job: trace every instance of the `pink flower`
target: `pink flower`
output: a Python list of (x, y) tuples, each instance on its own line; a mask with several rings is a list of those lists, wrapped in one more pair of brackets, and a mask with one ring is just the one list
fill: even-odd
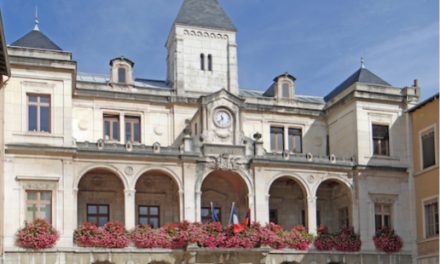
[(59, 237), (58, 232), (45, 220), (40, 219), (36, 219), (32, 224), (26, 224), (24, 228), (18, 231), (16, 240), (16, 244), (21, 247), (34, 249), (38, 250), (43, 249), (50, 248), (54, 246)]

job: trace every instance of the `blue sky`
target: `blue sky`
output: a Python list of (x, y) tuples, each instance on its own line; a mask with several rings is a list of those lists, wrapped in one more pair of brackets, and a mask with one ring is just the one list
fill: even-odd
[[(422, 89), (422, 99), (439, 91), (439, 5), (437, 0), (286, 0), (219, 0), (238, 28), (239, 81), (241, 88), (264, 90), (270, 85), (273, 77), (286, 71), (297, 77), (297, 94), (324, 96), (360, 67), (360, 56), (365, 56), (366, 67), (393, 85), (399, 87), (410, 86), (415, 78), (419, 79)], [(35, 6), (38, 6), (41, 30), (65, 50), (72, 51), (80, 72), (109, 73), (108, 61), (114, 57), (123, 55), (135, 61), (135, 76), (152, 79), (165, 79), (166, 66), (165, 62), (166, 52), (164, 45), (171, 26), (183, 0), (1, 0), (0, 5), (2, 11), (7, 42), (11, 43), (32, 29)]]

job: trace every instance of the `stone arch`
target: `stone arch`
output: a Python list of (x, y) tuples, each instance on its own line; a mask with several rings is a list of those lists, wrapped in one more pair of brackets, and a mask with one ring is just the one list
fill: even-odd
[(283, 177), (287, 177), (293, 179), (291, 180), (295, 180), (303, 189), (307, 197), (309, 197), (312, 193), (312, 191), (306, 181), (301, 177), (295, 174), (284, 173), (280, 173), (271, 178), (271, 179), (266, 185), (266, 194), (269, 195), (270, 188), (275, 181)]
[(171, 178), (175, 183), (178, 187), (179, 192), (182, 192), (183, 190), (183, 185), (180, 177), (171, 170), (165, 167), (146, 167), (148, 168), (141, 169), (139, 173), (135, 176), (132, 182), (131, 189), (135, 189), (136, 184), (140, 177), (146, 174), (147, 173), (154, 171), (159, 171)]
[(353, 197), (353, 184), (352, 180), (346, 177), (331, 176), (327, 176), (323, 178), (311, 188), (310, 193), (311, 194), (315, 196), (318, 189), (321, 184), (322, 183), (329, 180), (333, 180), (338, 182), (346, 186), (351, 192), (351, 193)]
[(181, 192), (178, 181), (169, 173), (161, 169), (156, 170), (150, 169), (145, 171), (136, 178), (134, 189), (136, 190), (135, 199), (135, 206), (136, 224), (148, 224), (154, 227), (159, 227), (166, 224), (176, 223), (180, 221), (180, 216), (181, 200), (180, 194)]
[(316, 198), (317, 222), (317, 226), (322, 225), (327, 226), (330, 232), (337, 232), (341, 226), (353, 226), (353, 193), (350, 182), (336, 177), (328, 177), (321, 181), (316, 187), (315, 194)]
[[(229, 172), (234, 173), (240, 176), (241, 179), (245, 182), (248, 192), (250, 196), (253, 194), (253, 184), (250, 175), (246, 172), (240, 169), (236, 170), (224, 170), (225, 172)], [(196, 183), (195, 189), (196, 193), (202, 192), (201, 191), (202, 184), (208, 175), (209, 176), (212, 172), (219, 171), (221, 170), (210, 170), (202, 175), (202, 176), (197, 178)]]
[(74, 182), (73, 186), (75, 190), (77, 190), (80, 182), (83, 177), (88, 173), (91, 171), (98, 169), (104, 169), (109, 171), (115, 174), (119, 177), (123, 184), (124, 188), (124, 190), (128, 190), (129, 186), (129, 185), (128, 181), (126, 177), (124, 177), (123, 173), (119, 171), (119, 169), (112, 165), (101, 164), (99, 165), (91, 165), (82, 170), (75, 179)]
[(219, 213), (220, 221), (224, 224), (228, 224), (232, 202), (235, 203), (235, 207), (240, 221), (243, 220), (251, 204), (250, 199), (252, 190), (250, 189), (245, 177), (236, 171), (214, 170), (204, 175), (203, 180), (200, 185), (200, 201), (199, 206), (201, 214), (201, 221), (209, 221), (211, 217), (210, 203), (213, 202), (214, 206)]
[(270, 185), (268, 185), (268, 205), (269, 221), (280, 225), (287, 230), (297, 225), (307, 226), (308, 211), (307, 200), (308, 196), (307, 189), (299, 178), (286, 175), (273, 178)]
[(77, 212), (78, 222), (81, 223), (86, 221), (94, 223), (98, 225), (103, 225), (109, 221), (117, 221), (124, 222), (125, 218), (125, 198), (124, 189), (126, 189), (123, 179), (118, 173), (105, 167), (98, 166), (95, 168), (88, 170), (81, 176), (77, 186), (78, 190), (77, 195)]

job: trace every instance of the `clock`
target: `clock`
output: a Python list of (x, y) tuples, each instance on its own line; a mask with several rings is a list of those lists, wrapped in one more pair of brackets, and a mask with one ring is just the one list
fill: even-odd
[(214, 123), (219, 127), (225, 128), (230, 126), (232, 123), (232, 116), (230, 112), (224, 109), (220, 109), (216, 111), (215, 111), (213, 119), (214, 119)]

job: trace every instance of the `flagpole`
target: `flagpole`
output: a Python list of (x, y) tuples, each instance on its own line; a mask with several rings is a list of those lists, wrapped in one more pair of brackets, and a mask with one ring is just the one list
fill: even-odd
[(233, 209), (235, 205), (235, 202), (232, 202), (231, 210), (229, 219), (229, 223), (230, 225), (232, 221)]

